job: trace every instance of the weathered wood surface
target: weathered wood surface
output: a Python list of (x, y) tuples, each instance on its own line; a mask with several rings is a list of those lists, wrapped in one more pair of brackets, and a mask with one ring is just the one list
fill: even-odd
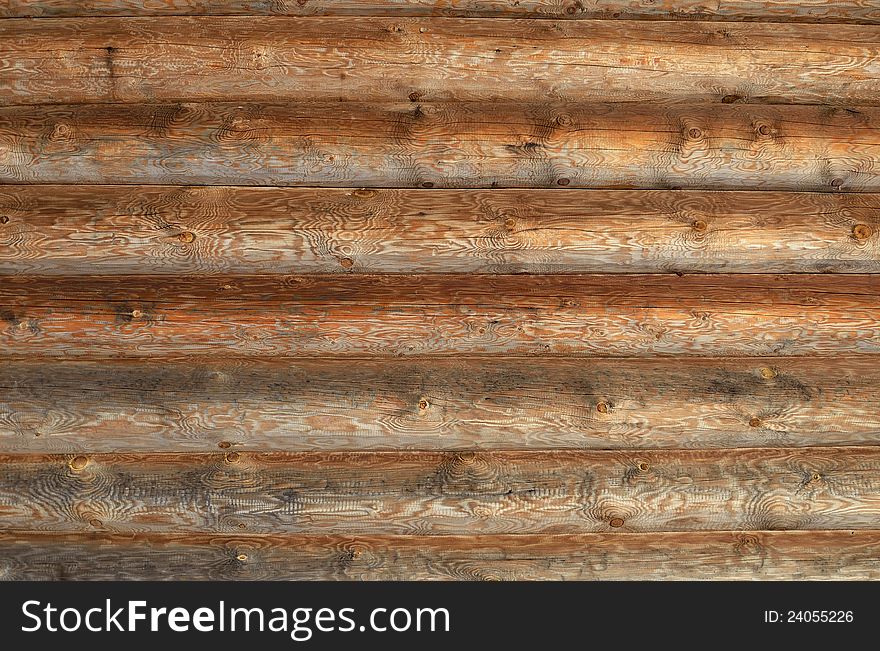
[(726, 530), (873, 529), (880, 527), (880, 449), (872, 446), (786, 449), (590, 451), (275, 453), (59, 455), (0, 455), (0, 527), (5, 530), (82, 531), (97, 529), (119, 532), (208, 532), (386, 534), (510, 534)]
[(873, 275), (684, 275), (479, 276), (471, 275), (384, 275), (318, 276), (128, 277), (102, 276), (61, 278), (12, 276), (0, 283), (0, 355), (86, 357), (210, 354), (300, 357), (366, 355), (391, 356), (489, 354), (565, 356), (722, 355), (802, 355), (825, 356), (880, 352), (880, 277)]
[(880, 5), (872, 0), (734, 0), (705, 7), (695, 0), (460, 0), (290, 0), (12, 0), (0, 6), (0, 579), (451, 579), (880, 579)]
[(572, 449), (773, 447), (880, 444), (880, 357), (861, 356), (830, 361), (799, 358), (567, 360), (520, 359), (344, 360), (147, 360), (87, 362), (6, 361), (0, 379), (0, 452), (153, 452), (237, 450), (241, 451), (511, 449)]
[(119, 16), (162, 15), (278, 15), (312, 16), (331, 15), (354, 16), (442, 16), (573, 19), (592, 18), (612, 19), (741, 20), (763, 21), (880, 23), (880, 7), (875, 0), (728, 0), (709, 2), (705, 0), (492, 0), (314, 0), (164, 0), (145, 2), (141, 0), (7, 0), (0, 8), (0, 17)]
[(0, 186), (0, 273), (29, 275), (275, 273), (461, 273), (820, 272), (880, 273), (880, 195), (845, 193), (539, 190), (417, 190), (140, 186)]
[(583, 102), (732, 101), (759, 103), (807, 103), (871, 105), (880, 103), (880, 26), (780, 24), (617, 21), (507, 21), (470, 19), (229, 17), (198, 18), (178, 17), (158, 21), (152, 18), (119, 18), (37, 21), (26, 19), (0, 21), (0, 105), (93, 102), (257, 101), (458, 102)]
[(365, 105), (350, 103), (307, 103), (303, 104), (208, 104), (86, 105), (0, 108), (0, 183), (180, 184), (289, 185), (416, 187), (541, 187), (741, 189), (880, 192), (880, 108), (840, 109), (818, 106), (659, 106), (655, 104), (424, 104)]
[(266, 535), (138, 534), (134, 535), (0, 532), (0, 580), (498, 580), (875, 580), (880, 578), (880, 531), (781, 531), (624, 534), (448, 536)]

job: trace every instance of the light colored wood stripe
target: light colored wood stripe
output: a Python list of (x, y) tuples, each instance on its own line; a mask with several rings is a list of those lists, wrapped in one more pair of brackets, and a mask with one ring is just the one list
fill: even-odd
[(871, 447), (793, 449), (577, 451), (322, 453), (281, 454), (228, 452), (224, 454), (0, 455), (0, 528), (7, 530), (153, 532), (399, 534), (507, 534), (794, 529), (877, 529), (880, 524), (880, 449)]
[(34, 275), (276, 273), (491, 273), (798, 272), (880, 273), (880, 199), (877, 195), (836, 193), (532, 190), (399, 190), (136, 186), (12, 186), (0, 186), (0, 273)]
[(121, 452), (357, 450), (697, 448), (880, 445), (880, 361), (872, 356), (815, 360), (806, 358), (566, 360), (554, 359), (311, 360), (225, 360), (101, 361), (6, 361), (0, 384), (0, 452)]
[(618, 21), (507, 21), (466, 19), (225, 17), (193, 18), (178, 17), (157, 21), (151, 18), (72, 19), (47, 21), (7, 20), (0, 22), (0, 104), (196, 101), (270, 102), (305, 101), (418, 102), (543, 102), (547, 101), (592, 102), (723, 101), (863, 105), (880, 104), (880, 26), (840, 25), (830, 31), (825, 25)]
[(0, 183), (315, 185), (339, 187), (502, 187), (810, 190), (880, 192), (880, 108), (843, 109), (815, 106), (659, 106), (655, 104), (418, 104), (375, 105), (313, 104), (259, 104), (85, 105), (0, 108)]

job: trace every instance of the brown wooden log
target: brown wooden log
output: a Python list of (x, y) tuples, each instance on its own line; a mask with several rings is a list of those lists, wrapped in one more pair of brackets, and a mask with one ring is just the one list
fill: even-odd
[(795, 358), (594, 360), (535, 359), (331, 360), (192, 360), (79, 362), (6, 361), (0, 381), (0, 452), (102, 452), (261, 451), (354, 450), (710, 448), (880, 444), (880, 361), (873, 355), (825, 360)]
[(0, 20), (0, 105), (94, 102), (166, 102), (191, 101), (276, 102), (298, 101), (417, 102), (574, 102), (741, 101), (753, 103), (875, 105), (880, 103), (880, 26), (840, 25), (831, 30), (823, 25), (754, 23), (742, 24), (606, 21), (518, 21), (400, 18), (178, 17), (157, 21), (151, 18)]
[(880, 23), (880, 9), (873, 0), (727, 0), (709, 3), (704, 0), (659, 0), (648, 2), (641, 0), (532, 0), (459, 0), (452, 2), (445, 0), (311, 0), (304, 2), (288, 0), (165, 0), (161, 2), (137, 0), (7, 0), (0, 8), (0, 17), (118, 16), (161, 15), (277, 15), (312, 16), (331, 15), (354, 16), (445, 16), (566, 19), (599, 18), (702, 20), (760, 20), (786, 22), (833, 22)]
[(412, 187), (541, 187), (741, 189), (880, 192), (880, 108), (840, 109), (816, 106), (659, 106), (655, 104), (419, 104), (375, 105), (313, 104), (219, 104), (95, 105), (0, 108), (0, 183), (25, 183), (301, 185)]
[(509, 534), (676, 531), (826, 529), (877, 529), (880, 524), (880, 450), (876, 447), (796, 448), (798, 449), (586, 451), (436, 452), (280, 453), (53, 455), (0, 455), (0, 528), (49, 531), (210, 532), (381, 534)]
[(66, 534), (0, 531), (0, 580), (659, 580), (875, 580), (880, 578), (880, 531), (812, 531), (712, 532), (625, 534), (452, 536), (268, 535), (264, 536), (203, 534), (157, 535)]
[(29, 275), (275, 273), (480, 273), (807, 272), (880, 272), (880, 195), (837, 193), (533, 190), (372, 190), (289, 188), (127, 186), (11, 186), (0, 187), (0, 273)]
[(0, 355), (79, 357), (176, 356), (190, 354), (308, 357), (366, 355), (393, 356), (487, 354), (559, 356), (728, 355), (780, 356), (799, 355), (830, 356), (880, 352), (880, 277), (873, 275), (704, 275), (700, 276), (648, 275), (613, 276), (335, 275), (331, 276), (230, 276), (198, 278), (160, 276), (65, 278), (12, 276), (0, 282)]

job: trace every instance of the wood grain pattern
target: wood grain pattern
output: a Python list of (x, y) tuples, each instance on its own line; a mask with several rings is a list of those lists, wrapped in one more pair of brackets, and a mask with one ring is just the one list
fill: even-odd
[(10, 0), (0, 5), (0, 579), (880, 579), (880, 5), (874, 0), (516, 0), (105, 0)]
[(0, 580), (458, 580), (874, 580), (880, 578), (880, 531), (758, 531), (626, 534), (447, 536), (271, 535), (266, 536), (185, 534), (177, 535), (48, 534), (29, 532), (0, 532)]
[(406, 190), (145, 186), (39, 186), (13, 185), (0, 187), (0, 273), (34, 275), (276, 273), (486, 273), (827, 272), (880, 273), (880, 196), (872, 194), (660, 191), (518, 190)]
[(85, 105), (0, 108), (0, 183), (180, 184), (291, 185), (413, 187), (541, 187), (741, 189), (880, 192), (880, 108), (843, 109), (815, 106), (658, 106), (654, 104), (407, 104), (375, 105), (313, 103), (309, 104), (246, 104)]
[(235, 360), (33, 361), (6, 361), (0, 384), (0, 452), (153, 452), (238, 450), (242, 451), (373, 450), (695, 448), (878, 445), (880, 439), (880, 357), (861, 356), (828, 360), (793, 358), (731, 359), (632, 359), (618, 360), (512, 359), (356, 360)]
[(752, 23), (742, 24), (606, 21), (507, 21), (472, 19), (228, 17), (198, 18), (177, 17), (158, 21), (151, 18), (119, 18), (36, 21), (25, 19), (0, 21), (0, 105), (94, 102), (256, 101), (459, 102), (588, 102), (735, 101), (758, 103), (818, 103), (869, 105), (880, 103), (880, 26), (840, 25), (831, 30), (822, 25)]
[(136, 277), (93, 276), (86, 279), (12, 276), (0, 283), (0, 355), (44, 355), (64, 357), (169, 356), (195, 353), (295, 357), (366, 355), (394, 356), (488, 354), (565, 356), (720, 355), (803, 355), (826, 356), (880, 352), (880, 278), (875, 275), (828, 276), (706, 275), (691, 276), (659, 275), (606, 276), (352, 275), (341, 281), (339, 275), (322, 276)]
[(382, 534), (510, 534), (727, 530), (868, 529), (880, 528), (880, 449), (873, 447), (796, 448), (792, 449), (588, 451), (290, 453), (51, 455), (0, 455), (0, 524), (4, 530), (82, 531), (101, 529), (117, 532), (210, 532)]
[(0, 17), (20, 17), (178, 15), (285, 15), (308, 16), (332, 15), (355, 16), (449, 16), (572, 19), (593, 18), (617, 19), (736, 20), (767, 21), (880, 23), (880, 8), (874, 0), (727, 0), (711, 2), (704, 0), (515, 0), (323, 0), (164, 0), (145, 2), (141, 0), (7, 0), (0, 8)]

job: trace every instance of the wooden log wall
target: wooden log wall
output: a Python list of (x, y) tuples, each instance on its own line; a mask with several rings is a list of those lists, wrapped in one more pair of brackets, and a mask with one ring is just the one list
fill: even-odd
[(869, 0), (602, 1), (264, 0), (11, 0), (0, 5), (0, 579), (880, 579), (880, 4)]

